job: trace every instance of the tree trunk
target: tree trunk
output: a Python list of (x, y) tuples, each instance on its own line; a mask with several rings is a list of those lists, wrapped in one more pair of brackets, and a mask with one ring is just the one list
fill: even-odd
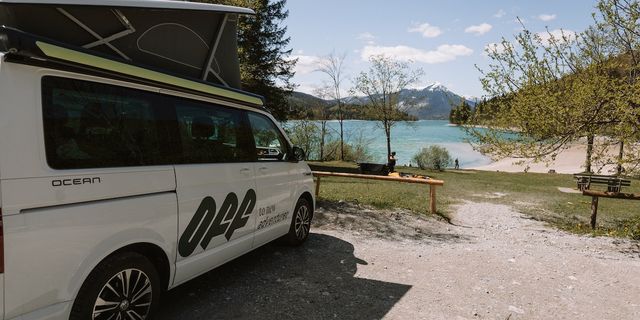
[(591, 173), (592, 171), (591, 167), (592, 165), (591, 161), (593, 149), (594, 140), (594, 136), (593, 134), (589, 134), (587, 138), (588, 141), (586, 153), (585, 168), (585, 172)]
[(322, 121), (321, 126), (321, 132), (320, 151), (319, 160), (322, 161), (324, 161), (324, 149), (326, 133), (326, 121)]
[(336, 94), (338, 98), (337, 104), (338, 102), (338, 114), (340, 129), (340, 160), (344, 162), (344, 141), (343, 120), (344, 120), (341, 103), (339, 96), (339, 92)]
[(344, 137), (342, 113), (340, 116), (340, 139), (340, 160), (343, 161), (344, 161)]
[(387, 147), (387, 162), (391, 155), (390, 132), (390, 127), (388, 127), (388, 124), (385, 124), (385, 131)]
[(618, 176), (622, 174), (622, 165), (624, 153), (624, 142), (622, 141), (621, 140), (620, 144), (618, 160), (617, 170), (617, 174)]

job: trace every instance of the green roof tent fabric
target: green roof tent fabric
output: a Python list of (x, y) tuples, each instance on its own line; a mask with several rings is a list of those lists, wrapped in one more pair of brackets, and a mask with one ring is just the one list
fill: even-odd
[(227, 6), (174, 1), (146, 0), (104, 0), (99, 2), (87, 0), (65, 0), (57, 1), (35, 0), (0, 0), (0, 24), (68, 44), (91, 50), (114, 58), (132, 62), (187, 77), (202, 80), (240, 90), (240, 79), (237, 49), (237, 20), (239, 14), (253, 14), (253, 10)]

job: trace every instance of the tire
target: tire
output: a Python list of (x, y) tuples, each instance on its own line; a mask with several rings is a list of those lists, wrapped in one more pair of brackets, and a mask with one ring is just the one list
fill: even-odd
[(305, 242), (309, 236), (311, 223), (313, 216), (313, 210), (311, 205), (306, 198), (300, 198), (297, 203), (294, 211), (289, 231), (286, 238), (288, 244), (294, 246), (298, 246)]
[(83, 284), (76, 298), (71, 311), (70, 320), (80, 320), (93, 319), (98, 320), (107, 319), (111, 316), (115, 319), (127, 320), (132, 319), (152, 319), (154, 312), (158, 305), (161, 292), (158, 273), (152, 263), (145, 257), (136, 253), (128, 252), (109, 257), (99, 264), (90, 274)]

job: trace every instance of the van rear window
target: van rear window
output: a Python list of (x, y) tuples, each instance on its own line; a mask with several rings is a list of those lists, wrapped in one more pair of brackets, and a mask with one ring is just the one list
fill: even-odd
[(245, 112), (237, 109), (150, 92), (111, 85), (65, 78), (46, 76), (42, 80), (44, 130), (46, 155), (49, 166), (55, 169), (70, 169), (203, 163), (249, 162), (255, 160), (256, 153)]
[(55, 77), (44, 77), (42, 81), (43, 89), (43, 108), (46, 152), (49, 165), (56, 169), (62, 169), (151, 165), (170, 162), (162, 147), (163, 132), (167, 131), (160, 120), (164, 117), (161, 108), (155, 104), (154, 96), (147, 92), (103, 84)]

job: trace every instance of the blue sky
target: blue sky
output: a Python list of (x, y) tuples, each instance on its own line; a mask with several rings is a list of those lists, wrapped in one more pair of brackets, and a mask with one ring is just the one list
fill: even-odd
[(503, 36), (509, 40), (521, 29), (516, 17), (522, 18), (528, 30), (546, 33), (546, 28), (552, 31), (562, 29), (571, 32), (581, 32), (594, 21), (591, 16), (596, 0), (586, 0), (490, 1), (453, 0), (433, 1), (405, 0), (390, 1), (376, 0), (314, 0), (287, 0), (289, 15), (286, 21), (294, 56), (299, 59), (294, 80), (300, 86), (297, 90), (310, 93), (327, 79), (323, 74), (315, 71), (317, 58), (331, 53), (346, 54), (344, 73), (348, 76), (343, 86), (348, 90), (355, 75), (369, 67), (365, 57), (372, 54), (386, 54), (400, 60), (413, 59), (412, 66), (424, 69), (424, 75), (417, 87), (421, 88), (438, 81), (454, 92), (469, 97), (480, 97), (484, 94), (479, 79), (480, 74), (474, 66), (486, 67), (490, 61), (484, 53), (484, 48), (491, 43), (498, 43)]

